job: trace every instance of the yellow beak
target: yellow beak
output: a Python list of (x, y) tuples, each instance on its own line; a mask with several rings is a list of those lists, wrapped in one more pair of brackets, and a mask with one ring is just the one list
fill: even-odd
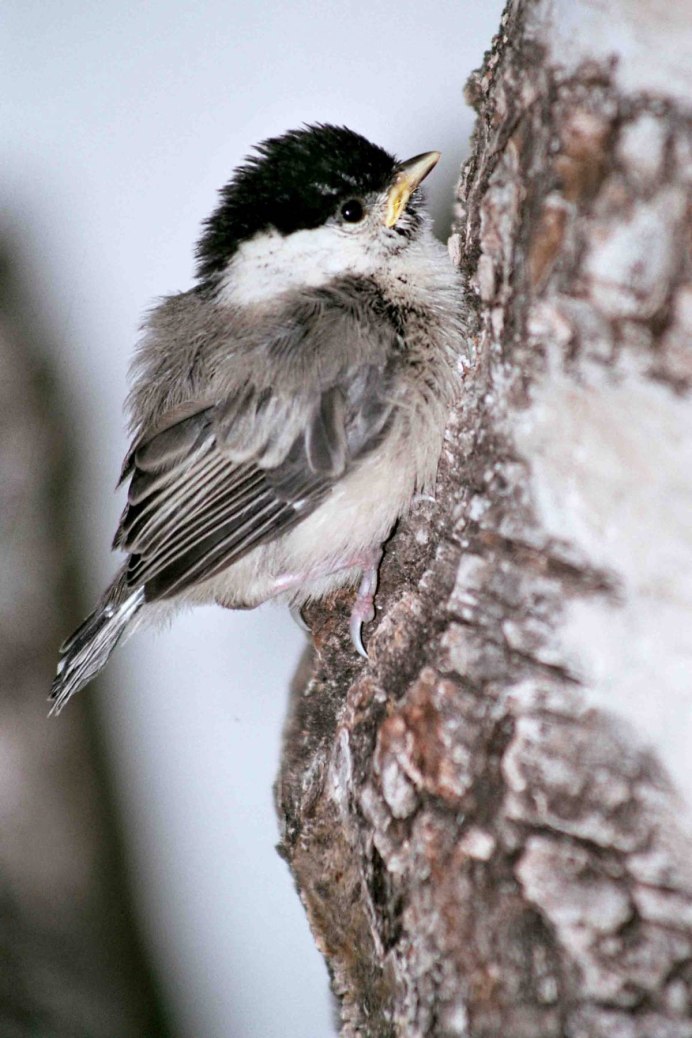
[(390, 228), (394, 227), (414, 191), (439, 161), (440, 153), (436, 151), (431, 151), (416, 156), (400, 164), (387, 196), (386, 211), (384, 220), (386, 227)]

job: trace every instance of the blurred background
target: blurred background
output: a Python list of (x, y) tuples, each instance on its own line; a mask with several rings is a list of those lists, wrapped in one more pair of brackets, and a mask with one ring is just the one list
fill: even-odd
[(206, 608), (182, 616), (164, 633), (143, 632), (118, 653), (103, 677), (56, 721), (45, 718), (57, 644), (91, 607), (116, 566), (108, 550), (123, 501), (112, 491), (127, 443), (122, 414), (128, 366), (142, 313), (159, 296), (191, 286), (194, 242), (220, 187), (255, 142), (310, 120), (344, 123), (404, 158), (432, 147), (444, 153), (428, 189), (440, 237), (447, 234), (454, 185), (474, 120), (461, 95), (468, 73), (479, 64), (499, 23), (501, 0), (362, 2), (101, 2), (5, 0), (0, 13), (0, 304), (0, 979), (0, 1034), (200, 1038), (317, 1038), (335, 1033), (326, 970), (314, 946), (288, 871), (274, 850), (278, 830), (271, 799), (288, 688), (304, 638), (279, 606), (241, 614)]

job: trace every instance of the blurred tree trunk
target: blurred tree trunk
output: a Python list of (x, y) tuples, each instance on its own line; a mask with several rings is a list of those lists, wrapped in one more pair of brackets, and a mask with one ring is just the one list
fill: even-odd
[(685, 220), (691, 175), (689, 8), (637, 0), (517, 0), (507, 6), (498, 36), (467, 89), (478, 115), (470, 158), (462, 172), (451, 252), (467, 276), (468, 304), (478, 318), (439, 475), (436, 505), (420, 504), (388, 544), (366, 666), (346, 641), (348, 596), (310, 614), (317, 652), (315, 665), (294, 690), (277, 792), (284, 852), (332, 977), (344, 1036), (467, 1036), (471, 1038), (687, 1038), (692, 1035), (692, 858), (688, 829), (692, 671), (692, 346), (692, 290)]
[(106, 786), (93, 747), (99, 742), (88, 721), (89, 696), (79, 700), (58, 722), (47, 720), (47, 696), (55, 669), (57, 644), (79, 617), (76, 556), (82, 522), (70, 505), (71, 466), (57, 390), (46, 360), (50, 352), (34, 317), (35, 301), (23, 282), (7, 241), (0, 247), (0, 552), (2, 560), (0, 583), (0, 983), (0, 1035), (5, 1038), (156, 1038), (167, 1033), (158, 1011), (133, 924)]

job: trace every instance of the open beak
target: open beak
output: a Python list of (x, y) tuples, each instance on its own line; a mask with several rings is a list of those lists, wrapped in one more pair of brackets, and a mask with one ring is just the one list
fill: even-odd
[(387, 194), (386, 211), (384, 220), (386, 227), (390, 228), (394, 227), (414, 191), (435, 166), (440, 158), (440, 153), (436, 151), (431, 151), (416, 156), (400, 164)]

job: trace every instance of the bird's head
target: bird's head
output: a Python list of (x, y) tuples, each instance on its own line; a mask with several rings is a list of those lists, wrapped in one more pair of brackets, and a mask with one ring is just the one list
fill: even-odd
[(262, 142), (221, 191), (219, 206), (206, 222), (197, 249), (199, 285), (239, 303), (270, 298), (291, 287), (316, 285), (343, 273), (369, 274), (417, 238), (423, 225), (419, 185), (439, 160), (439, 152), (428, 152), (403, 162), (346, 127), (316, 124)]

